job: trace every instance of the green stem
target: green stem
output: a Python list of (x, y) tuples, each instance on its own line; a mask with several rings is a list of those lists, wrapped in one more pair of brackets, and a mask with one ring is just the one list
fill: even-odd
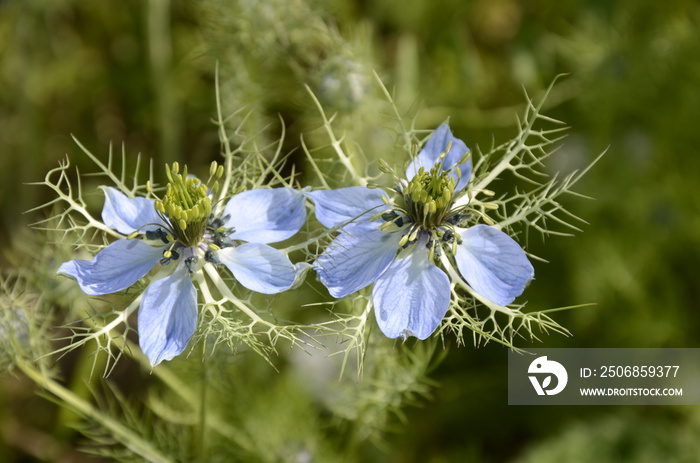
[(322, 119), (325, 130), (331, 142), (331, 145), (339, 160), (343, 165), (351, 176), (356, 185), (365, 186), (367, 182), (357, 172), (349, 156), (345, 153), (341, 144), (341, 140), (337, 139), (331, 125), (333, 117), (329, 120), (326, 116), (323, 108), (321, 104), (313, 93), (310, 87), (307, 84), (306, 89), (314, 102)]
[(271, 327), (271, 324), (263, 319), (244, 304), (234, 295), (224, 283), (212, 265), (206, 265), (203, 267), (216, 287), (226, 299), (233, 303), (238, 309), (254, 321)]
[(76, 395), (71, 391), (38, 370), (32, 365), (24, 361), (18, 361), (17, 365), (19, 369), (37, 384), (62, 401), (83, 418), (95, 421), (108, 431), (118, 441), (132, 452), (147, 461), (158, 463), (170, 463), (172, 460), (163, 454), (149, 442), (115, 419), (102, 413), (91, 404)]
[(224, 164), (225, 171), (224, 178), (224, 182), (218, 194), (217, 200), (213, 201), (215, 208), (215, 215), (218, 215), (222, 210), (222, 206), (223, 200), (229, 192), (232, 177), (233, 167), (233, 153), (230, 141), (226, 133), (225, 126), (225, 122), (223, 116), (219, 80), (219, 69), (217, 61), (215, 76), (215, 88), (217, 112), (217, 124), (219, 127), (219, 137), (224, 149), (224, 155), (225, 159)]
[[(233, 426), (218, 414), (217, 410), (212, 409), (207, 411), (207, 421), (201, 423), (211, 431), (238, 445), (243, 449), (247, 451), (254, 449), (254, 445), (245, 434)], [(153, 369), (153, 375), (157, 377), (163, 384), (186, 403), (190, 407), (194, 410), (198, 407), (196, 392), (191, 389), (191, 384), (187, 384), (167, 367), (167, 365), (162, 364)], [(137, 346), (131, 342), (127, 342), (129, 347), (125, 352), (140, 363), (145, 368), (151, 368), (150, 364), (147, 358), (142, 354)]]
[(151, 74), (157, 104), (158, 118), (160, 126), (160, 159), (180, 158), (177, 139), (180, 128), (180, 120), (177, 102), (173, 88), (173, 80), (171, 76), (172, 68), (172, 51), (170, 27), (170, 0), (149, 0), (147, 7), (147, 27)]
[(200, 461), (206, 461), (207, 452), (206, 451), (206, 429), (207, 425), (206, 421), (207, 415), (207, 410), (208, 368), (204, 348), (204, 342), (199, 342), (199, 352), (201, 356), (200, 377), (200, 384), (199, 411), (198, 434), (197, 436), (199, 452), (198, 453)]

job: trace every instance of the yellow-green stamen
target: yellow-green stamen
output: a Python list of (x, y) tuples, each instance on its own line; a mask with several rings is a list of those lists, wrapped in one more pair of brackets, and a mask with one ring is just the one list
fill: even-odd
[(155, 201), (155, 209), (170, 223), (173, 238), (187, 247), (195, 247), (202, 241), (207, 224), (212, 211), (212, 203), (207, 194), (207, 186), (195, 178), (187, 178), (187, 166), (183, 168), (182, 174), (179, 173), (179, 166), (176, 161), (171, 167), (166, 164), (166, 172), (169, 182), (166, 188), (166, 192), (163, 198)]
[[(398, 194), (390, 198), (384, 194), (381, 199), (390, 209), (385, 209), (373, 216), (372, 221), (380, 219), (384, 222), (378, 226), (380, 230), (389, 233), (402, 233), (398, 244), (401, 249), (421, 243), (428, 248), (430, 262), (438, 259), (444, 249), (456, 253), (457, 247), (462, 241), (457, 230), (470, 215), (464, 206), (455, 207), (455, 201), (463, 192), (455, 192), (455, 188), (461, 177), (461, 170), (456, 166), (452, 169), (444, 170), (444, 159), (452, 146), (448, 146), (447, 150), (439, 156), (433, 167), (428, 170), (421, 166), (409, 181), (403, 180), (394, 175), (397, 181), (397, 186), (391, 190)], [(389, 170), (383, 166), (382, 171)]]
[(403, 193), (403, 206), (407, 213), (426, 230), (434, 229), (440, 225), (448, 214), (451, 207), (455, 185), (455, 180), (450, 173), (442, 170), (441, 159), (428, 173), (422, 166), (408, 184)]

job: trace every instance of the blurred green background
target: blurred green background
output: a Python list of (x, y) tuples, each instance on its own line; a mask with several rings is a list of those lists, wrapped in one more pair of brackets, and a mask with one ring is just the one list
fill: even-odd
[[(449, 116), (454, 133), (472, 147), (505, 141), (517, 132), (515, 115), (524, 110), (525, 92), (536, 99), (559, 73), (565, 73), (546, 102), (545, 113), (570, 125), (569, 136), (547, 166), (551, 173), (583, 168), (609, 146), (608, 152), (575, 189), (595, 200), (570, 198), (566, 206), (588, 222), (577, 237), (530, 241), (530, 251), (551, 263), (536, 263), (536, 279), (525, 294), (533, 309), (592, 303), (596, 305), (555, 316), (574, 336), (544, 335), (541, 347), (699, 347), (700, 194), (696, 185), (700, 176), (700, 2), (688, 0), (473, 0), (402, 1), (396, 0), (145, 1), (5, 0), (0, 2), (0, 229), (3, 268), (17, 264), (18, 249), (39, 215), (22, 213), (50, 199), (48, 190), (23, 184), (39, 180), (67, 154), (74, 165), (89, 168), (70, 136), (74, 135), (93, 152), (106, 157), (109, 145), (124, 146), (131, 160), (140, 152), (157, 163), (181, 161), (197, 172), (218, 156), (219, 144), (215, 126), (214, 70), (218, 62), (224, 106), (228, 114), (243, 106), (249, 116), (242, 126), (261, 137), (261, 146), (279, 136), (281, 114), (287, 130), (285, 145), (291, 151), (314, 126), (312, 105), (303, 86), (308, 83), (328, 111), (337, 111), (359, 145), (391, 124), (374, 115), (378, 94), (370, 69), (375, 69), (403, 109), (415, 113), (417, 128), (432, 129)], [(552, 462), (695, 462), (700, 460), (700, 412), (697, 407), (508, 407), (506, 392), (506, 349), (497, 345), (455, 348), (448, 340), (448, 354), (432, 374), (431, 397), (403, 410), (406, 417), (392, 419), (383, 446), (361, 452), (360, 461), (421, 462), (475, 461)], [(94, 461), (75, 450), (82, 438), (66, 430), (52, 402), (35, 396), (27, 379), (5, 374), (0, 383), (0, 453), (8, 461)], [(69, 382), (82, 374), (64, 366)]]

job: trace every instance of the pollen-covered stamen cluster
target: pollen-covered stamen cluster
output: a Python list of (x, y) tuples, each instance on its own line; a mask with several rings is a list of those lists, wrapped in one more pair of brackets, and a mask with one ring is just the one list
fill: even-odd
[(403, 206), (407, 214), (413, 218), (415, 223), (426, 230), (433, 229), (441, 224), (449, 212), (452, 205), (453, 195), (456, 181), (449, 173), (442, 170), (441, 162), (438, 162), (428, 173), (422, 166), (417, 173), (402, 192), (402, 198)]
[[(428, 172), (424, 167), (420, 168), (410, 181), (398, 179), (398, 185), (394, 190), (397, 194), (393, 202), (387, 197), (383, 198), (385, 203), (393, 208), (375, 217), (375, 219), (381, 218), (385, 223), (380, 226), (381, 230), (387, 232), (402, 232), (402, 237), (398, 245), (404, 248), (416, 243), (421, 236), (426, 240), (426, 245), (430, 250), (430, 258), (440, 254), (442, 243), (455, 253), (457, 245), (461, 243), (461, 238), (455, 227), (464, 227), (471, 215), (466, 212), (466, 206), (455, 207), (455, 187), (459, 180), (461, 172), (455, 166), (457, 177), (449, 170), (443, 170), (444, 152), (434, 166)], [(389, 173), (394, 173), (384, 164), (382, 169)]]
[[(169, 231), (172, 236), (172, 241), (178, 243), (187, 248), (195, 247), (202, 242), (212, 210), (212, 203), (208, 193), (207, 186), (196, 178), (187, 178), (187, 169), (185, 165), (182, 173), (179, 172), (179, 166), (177, 161), (170, 166), (166, 164), (166, 174), (169, 181), (167, 185), (165, 195), (155, 201), (155, 208), (164, 220), (171, 225)], [(219, 173), (220, 169), (213, 162), (212, 167), (213, 174), (209, 179)], [(219, 187), (217, 182), (214, 187)]]

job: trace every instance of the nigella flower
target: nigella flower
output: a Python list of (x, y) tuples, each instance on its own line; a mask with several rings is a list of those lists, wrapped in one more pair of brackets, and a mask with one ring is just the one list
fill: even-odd
[[(306, 217), (303, 193), (290, 188), (261, 189), (241, 192), (230, 199), (219, 216), (214, 216), (212, 201), (206, 185), (184, 172), (180, 175), (178, 166), (175, 162), (172, 167), (165, 165), (169, 182), (163, 199), (152, 200), (141, 197), (130, 198), (114, 188), (104, 187), (105, 201), (102, 213), (103, 224), (129, 237), (114, 242), (103, 249), (91, 260), (71, 260), (61, 265), (57, 273), (75, 278), (83, 291), (90, 295), (103, 295), (125, 290), (158, 266), (158, 273), (142, 295), (138, 317), (139, 345), (153, 366), (178, 355), (185, 349), (197, 326), (197, 293), (191, 277), (205, 265), (225, 265), (241, 285), (253, 291), (268, 294), (278, 293), (292, 287), (296, 276), (295, 267), (283, 253), (266, 244), (286, 240), (300, 230)], [(222, 176), (223, 167), (212, 163), (210, 181)], [(215, 180), (213, 191), (219, 187)]]
[(465, 195), (472, 169), (469, 150), (464, 142), (454, 137), (448, 125), (444, 124), (437, 128), (417, 156), (406, 168), (406, 179), (395, 177), (396, 184), (389, 195), (383, 190), (357, 186), (332, 190), (320, 190), (309, 193), (316, 206), (316, 217), (326, 227), (342, 227), (334, 242), (317, 258), (316, 269), (320, 280), (334, 297), (341, 298), (374, 283), (372, 294), (377, 322), (383, 333), (390, 338), (414, 336), (423, 340), (434, 332), (446, 314), (451, 298), (451, 285), (448, 276), (437, 264), (451, 265), (454, 261), (462, 276), (475, 292), (494, 304), (507, 305), (523, 292), (526, 285), (534, 276), (534, 270), (521, 247), (505, 233), (487, 225), (472, 224), (476, 219), (469, 211), (468, 201), (456, 201)]

